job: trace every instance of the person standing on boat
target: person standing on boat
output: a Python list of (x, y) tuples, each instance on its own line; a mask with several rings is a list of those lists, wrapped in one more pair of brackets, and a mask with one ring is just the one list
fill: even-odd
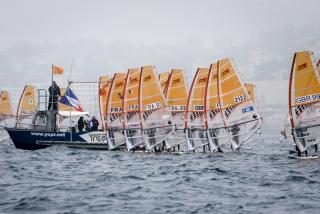
[(59, 87), (54, 80), (53, 83), (49, 88), (48, 91), (49, 89), (49, 101), (48, 110), (57, 111), (58, 111), (58, 102), (59, 96), (61, 96), (60, 88)]
[(99, 122), (94, 115), (91, 120), (89, 125), (92, 132), (93, 131), (98, 131), (99, 123)]
[(82, 132), (83, 130), (85, 125), (84, 118), (81, 116), (78, 121), (78, 128), (79, 132)]
[(53, 120), (52, 123), (53, 130), (56, 131), (57, 123), (57, 119), (58, 103), (59, 96), (61, 96), (60, 88), (58, 86), (55, 81), (53, 81), (51, 86), (50, 86), (48, 90), (49, 90), (49, 101), (48, 110), (52, 112), (53, 112), (52, 115)]

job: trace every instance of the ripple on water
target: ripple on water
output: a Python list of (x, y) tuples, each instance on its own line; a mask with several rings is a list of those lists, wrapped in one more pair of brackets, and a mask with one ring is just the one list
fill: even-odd
[(177, 155), (167, 154), (156, 155), (121, 152), (97, 151), (72, 149), (65, 147), (50, 147), (44, 150), (32, 151), (15, 150), (10, 142), (0, 144), (0, 199), (0, 211), (7, 213), (103, 213), (210, 213), (218, 212), (223, 213), (269, 213), (318, 212), (318, 205), (320, 198), (319, 166), (318, 161), (302, 161), (295, 159), (288, 159), (289, 144), (265, 141), (251, 144), (249, 150), (233, 153), (227, 150), (221, 154), (205, 154), (201, 153)]

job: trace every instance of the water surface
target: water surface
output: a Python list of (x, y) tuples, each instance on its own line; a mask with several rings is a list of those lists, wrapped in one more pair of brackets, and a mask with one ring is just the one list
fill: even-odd
[(152, 213), (309, 213), (319, 213), (320, 203), (320, 159), (304, 160), (288, 158), (291, 145), (275, 140), (262, 139), (249, 145), (241, 151), (236, 153), (228, 152), (221, 154), (198, 153), (192, 154), (144, 154), (120, 152), (82, 150), (72, 149), (62, 146), (58, 146), (36, 151), (16, 150), (10, 140), (3, 140), (0, 144), (0, 211), (4, 213)]

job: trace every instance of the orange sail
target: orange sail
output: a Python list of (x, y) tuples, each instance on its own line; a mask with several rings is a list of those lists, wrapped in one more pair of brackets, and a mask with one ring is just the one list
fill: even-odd
[(121, 146), (125, 144), (125, 139), (124, 135), (122, 131), (122, 107), (123, 93), (125, 85), (126, 74), (124, 73), (115, 73), (112, 80), (107, 101), (107, 121), (106, 125), (108, 140), (109, 149), (112, 150), (120, 147)]
[(128, 70), (125, 84), (125, 89), (123, 95), (123, 101), (122, 105), (123, 113), (123, 127), (125, 135), (127, 147), (128, 151), (143, 144), (143, 140), (141, 130), (140, 112), (139, 101), (139, 86), (140, 80), (141, 70), (142, 69), (138, 68)]
[(319, 73), (315, 65), (312, 52), (305, 51), (303, 52), (295, 52), (290, 75), (289, 88), (289, 112), (292, 132), (295, 142), (301, 153), (305, 151), (312, 145), (319, 143), (320, 135), (319, 129), (320, 123), (320, 86)]
[(250, 83), (246, 83), (244, 84), (246, 89), (254, 104), (257, 106), (257, 102), (256, 91), (256, 85)]
[(159, 74), (159, 79), (161, 87), (162, 93), (165, 94), (166, 94), (167, 86), (169, 84), (167, 84), (170, 77), (170, 72), (167, 72)]
[(209, 137), (209, 141), (210, 147), (212, 151), (216, 151), (220, 147), (225, 144), (229, 142), (228, 136), (226, 132), (224, 122), (220, 111), (220, 107), (218, 91), (218, 84), (217, 80), (218, 76), (217, 71), (217, 63), (213, 63), (215, 64), (211, 64), (208, 77), (208, 82), (205, 95), (205, 123)]
[(174, 133), (167, 141), (166, 148), (168, 149), (178, 145), (185, 142), (186, 140), (184, 131), (185, 127), (186, 110), (188, 98), (188, 90), (185, 72), (183, 70), (173, 69), (170, 74), (167, 83), (167, 87), (165, 95), (169, 109), (172, 115), (174, 122), (176, 126), (176, 129)]
[(35, 87), (31, 85), (26, 85), (22, 93), (18, 106), (16, 115), (17, 119), (17, 127), (29, 127), (32, 122), (32, 121), (37, 109), (37, 104), (35, 92)]
[(111, 84), (111, 80), (109, 76), (101, 76), (99, 79), (99, 89), (98, 93), (99, 99), (99, 111), (102, 123), (103, 130), (105, 130), (106, 125), (105, 124), (107, 119), (106, 118), (107, 110), (106, 103), (107, 105), (107, 100)]
[(10, 98), (9, 93), (8, 91), (1, 91), (0, 96), (0, 117), (11, 116), (13, 115), (13, 112)]
[(185, 125), (186, 129), (186, 134), (188, 149), (190, 151), (208, 144), (207, 131), (205, 120), (205, 103), (206, 91), (208, 79), (209, 69), (207, 68), (198, 68), (198, 69), (194, 77), (189, 91), (188, 98), (186, 116), (186, 121)]
[(141, 126), (143, 130), (143, 138), (146, 145), (147, 150), (150, 150), (170, 137), (174, 131), (174, 124), (172, 116), (168, 109), (164, 96), (161, 90), (161, 87), (156, 74), (154, 66), (144, 66), (141, 70), (140, 82), (139, 89), (139, 102), (140, 110)]
[(229, 139), (233, 149), (236, 150), (244, 143), (247, 142), (250, 137), (259, 130), (262, 123), (262, 119), (255, 106), (252, 99), (249, 95), (234, 65), (230, 59), (226, 58), (218, 61), (217, 68), (217, 80), (219, 99), (220, 112), (222, 116), (224, 123), (225, 127), (230, 138)]

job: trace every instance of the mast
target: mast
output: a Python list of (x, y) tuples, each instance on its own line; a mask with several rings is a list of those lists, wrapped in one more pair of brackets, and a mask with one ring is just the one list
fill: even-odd
[(197, 77), (199, 72), (199, 68), (198, 68), (192, 82), (191, 86), (189, 90), (187, 102), (186, 114), (185, 119), (185, 128), (188, 128), (189, 112), (189, 107), (191, 95), (194, 85), (194, 83)]
[(289, 97), (288, 95), (289, 99), (288, 101), (289, 107), (289, 114), (291, 126), (292, 129), (294, 129), (294, 124), (292, 110), (292, 86), (293, 76), (295, 61), (296, 57), (296, 53), (295, 52), (294, 57), (292, 63), (290, 75), (289, 82)]

